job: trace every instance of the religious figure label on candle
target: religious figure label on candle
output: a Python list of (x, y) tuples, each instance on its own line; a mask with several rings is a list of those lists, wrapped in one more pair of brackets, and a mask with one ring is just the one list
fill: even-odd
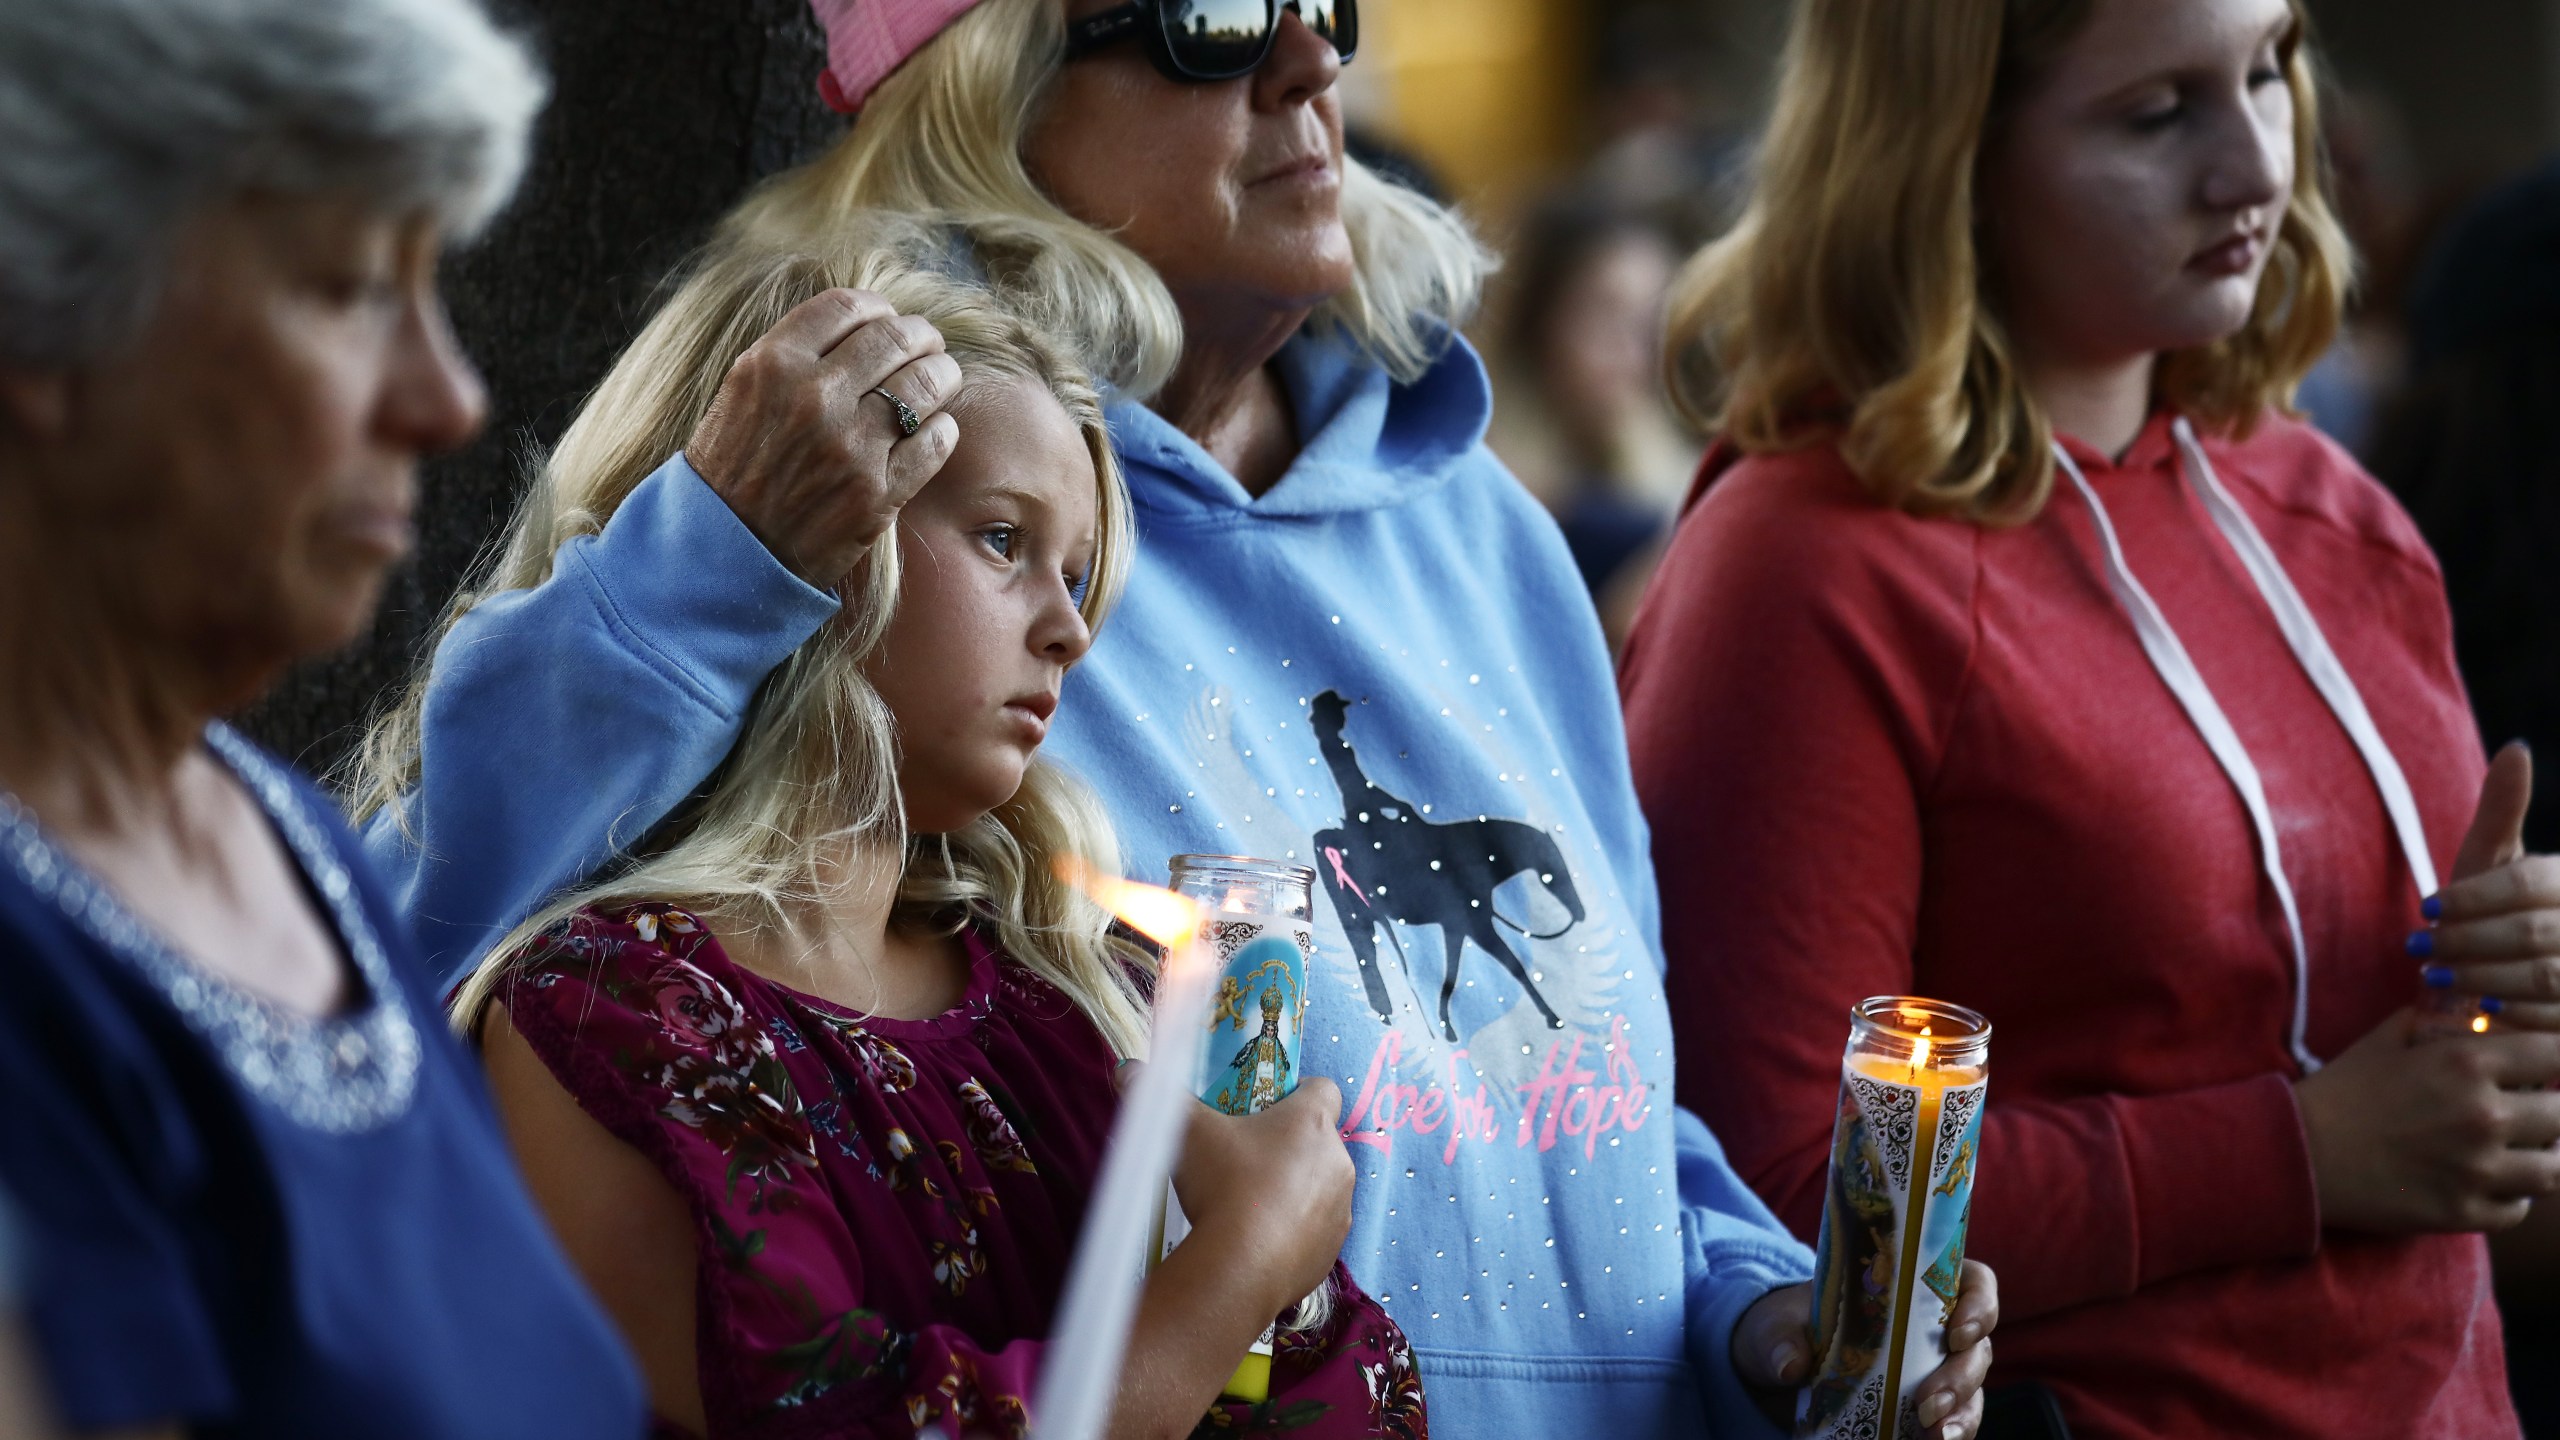
[[(1184, 855), (1171, 860), (1171, 889), (1198, 902), (1204, 911), (1200, 935), (1217, 967), (1204, 1041), (1198, 1053), (1192, 1088), (1203, 1102), (1229, 1115), (1250, 1115), (1294, 1092), (1300, 1078), (1307, 977), (1314, 952), (1311, 905), (1314, 871), (1306, 867), (1251, 857)], [(1266, 1400), (1275, 1327), (1266, 1329), (1229, 1382), (1225, 1393), (1244, 1400)], [(1190, 1228), (1168, 1186), (1158, 1257), (1170, 1253)], [(1296, 1324), (1320, 1322), (1324, 1292), (1319, 1291), (1293, 1313)]]
[(1817, 1440), (1922, 1440), (1916, 1411), (1918, 1385), (1944, 1357), (1946, 1325), (1959, 1291), (1985, 1088), (1990, 1025), (1980, 1014), (1959, 1006), (1914, 997), (1878, 997), (1853, 1007), (1817, 1252), (1813, 1321), (1816, 1362), (1798, 1411), (1796, 1436)]

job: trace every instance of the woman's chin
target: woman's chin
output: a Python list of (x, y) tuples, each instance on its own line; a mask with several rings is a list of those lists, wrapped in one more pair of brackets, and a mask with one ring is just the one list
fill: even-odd
[(2204, 349), (2239, 334), (2249, 323), (2256, 307), (2258, 288), (2256, 276), (2219, 277), (2199, 286), (2187, 297), (2173, 323), (2163, 328), (2169, 332), (2169, 342), (2152, 348), (2170, 351)]
[(341, 652), (369, 634), (382, 588), (380, 575), (360, 586), (324, 590), (307, 585), (288, 594), (266, 593), (262, 603), (199, 607), (174, 623), (181, 628), (190, 651), (201, 658), (211, 713), (224, 715), (260, 700), (292, 667)]
[(294, 600), (279, 648), (289, 651), (287, 660), (296, 662), (330, 654), (347, 647), (369, 632), (383, 593), (390, 569), (388, 562), (347, 567), (325, 577), (313, 577)]
[(1226, 268), (1230, 275), (1251, 275), (1260, 281), (1254, 288), (1272, 296), (1301, 296), (1316, 304), (1348, 291), (1358, 277), (1354, 252), (1346, 229), (1337, 214), (1309, 223), (1276, 222), (1259, 230), (1249, 253), (1232, 256)]

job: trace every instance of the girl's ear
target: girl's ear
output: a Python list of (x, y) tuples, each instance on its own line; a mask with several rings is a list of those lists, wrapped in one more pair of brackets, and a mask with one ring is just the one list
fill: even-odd
[(69, 371), (0, 365), (0, 414), (5, 414), (10, 424), (29, 437), (41, 441), (58, 441), (66, 435), (71, 423), (73, 381)]

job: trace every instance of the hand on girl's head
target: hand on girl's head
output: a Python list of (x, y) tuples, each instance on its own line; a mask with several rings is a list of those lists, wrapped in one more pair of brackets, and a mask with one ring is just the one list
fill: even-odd
[(931, 834), (957, 829), (1012, 798), (1046, 732), (1066, 670), (1090, 648), (1092, 634), (1080, 607), (1098, 544), (1100, 479), (1083, 434), (1046, 387), (1026, 379), (988, 378), (971, 383), (954, 406), (965, 418), (959, 444), (938, 475), (906, 504), (897, 531), (903, 577), (894, 619), (863, 670), (897, 720), (900, 783), (911, 831)]
[[(826, 290), (795, 307), (735, 360), (685, 450), (689, 462), (779, 560), (813, 585), (832, 587), (858, 563), (919, 489), (933, 478), (957, 446), (958, 428), (947, 407), (961, 387), (961, 372), (934, 326), (916, 316), (900, 316), (879, 294), (838, 288)], [(912, 435), (884, 392), (919, 420)]]

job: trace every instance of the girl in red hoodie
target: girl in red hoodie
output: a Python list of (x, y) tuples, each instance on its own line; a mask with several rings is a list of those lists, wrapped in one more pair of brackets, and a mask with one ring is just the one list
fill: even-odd
[(1808, 1238), (1817, 1224), (1848, 1006), (1873, 993), (1929, 993), (1987, 1011), (1998, 1035), (1971, 1241), (2004, 1280), (1999, 1380), (2043, 1382), (2081, 1437), (2514, 1435), (2483, 1239), (2560, 1185), (2560, 1005), (2560, 876), (2516, 841), (2530, 769), (2520, 748), (2485, 766), (2454, 664), (2440, 572), (2408, 520), (2346, 454), (2287, 415), (2285, 400), (2333, 334), (2351, 261), (2319, 185), (2305, 16), (2293, 0), (1811, 0), (1800, 6), (1756, 194), (1743, 221), (1684, 276), (1671, 327), (1675, 387), (1722, 437), (1637, 624), (1622, 675), (1637, 782), (1654, 828), (1683, 1101), (1711, 1121), (1743, 1174)]

